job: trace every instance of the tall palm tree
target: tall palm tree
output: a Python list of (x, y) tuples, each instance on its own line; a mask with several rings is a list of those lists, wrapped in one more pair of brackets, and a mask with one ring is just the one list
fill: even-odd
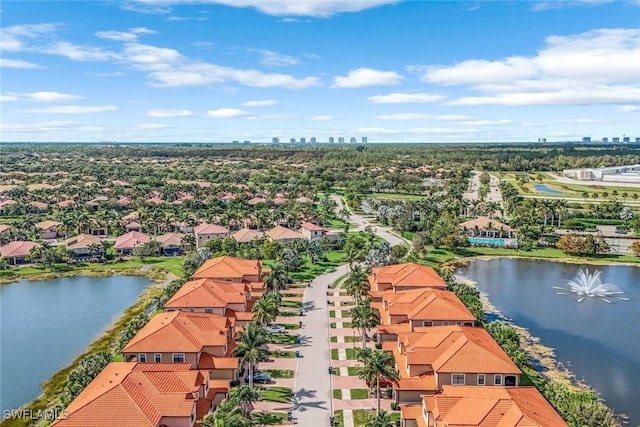
[(255, 424), (251, 419), (244, 416), (240, 407), (234, 402), (227, 400), (223, 400), (218, 406), (214, 412), (209, 414), (202, 419), (200, 425), (203, 427), (251, 427)]
[(377, 401), (376, 414), (380, 414), (380, 377), (383, 376), (396, 384), (399, 379), (399, 374), (393, 367), (394, 358), (391, 353), (380, 350), (365, 349), (359, 352), (357, 358), (363, 365), (359, 377), (370, 383), (368, 384), (375, 384)]
[(349, 310), (349, 314), (352, 318), (352, 323), (355, 328), (358, 329), (361, 334), (362, 342), (362, 348), (366, 349), (366, 339), (369, 330), (379, 324), (380, 324), (380, 319), (378, 311), (370, 306), (370, 298), (366, 298)]
[(390, 414), (384, 410), (381, 411), (374, 415), (370, 415), (365, 427), (392, 427), (394, 424)]
[(249, 418), (251, 409), (250, 407), (251, 403), (255, 402), (260, 400), (261, 396), (261, 390), (250, 387), (246, 385), (240, 385), (239, 387), (233, 388), (229, 391), (228, 398), (230, 402), (237, 404), (240, 406), (242, 413), (246, 418)]
[(242, 365), (249, 364), (249, 387), (253, 387), (253, 377), (254, 367), (259, 361), (262, 355), (266, 355), (266, 351), (263, 347), (269, 341), (269, 335), (265, 329), (254, 322), (250, 322), (239, 336), (237, 342), (235, 353), (241, 357)]
[(279, 290), (286, 288), (288, 284), (292, 282), (292, 280), (289, 275), (287, 271), (281, 263), (276, 263), (272, 265), (271, 271), (265, 279), (265, 283), (268, 289), (277, 294), (279, 294)]
[(361, 297), (365, 297), (370, 289), (370, 285), (367, 279), (366, 273), (360, 266), (356, 266), (351, 269), (345, 282), (345, 287), (350, 296), (353, 298), (356, 304), (360, 301)]
[(264, 294), (261, 298), (257, 299), (254, 304), (252, 309), (253, 315), (253, 320), (260, 325), (264, 327), (275, 320), (279, 313), (280, 295), (270, 292)]

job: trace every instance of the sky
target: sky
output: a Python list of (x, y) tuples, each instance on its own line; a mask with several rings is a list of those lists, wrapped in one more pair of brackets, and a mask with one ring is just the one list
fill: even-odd
[(284, 143), (303, 137), (327, 143), (329, 137), (368, 137), (368, 142), (462, 142), (561, 141), (608, 137), (640, 137), (640, 0), (482, 1), (320, 0), (189, 0), (3, 1), (0, 7), (0, 141), (230, 142), (235, 139), (269, 143), (274, 136)]

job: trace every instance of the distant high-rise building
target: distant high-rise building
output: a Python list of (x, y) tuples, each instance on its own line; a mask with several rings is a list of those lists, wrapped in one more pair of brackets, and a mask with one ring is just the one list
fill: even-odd
[(630, 143), (630, 137), (623, 137), (623, 143)]
[(243, 144), (247, 145), (250, 144), (250, 140), (245, 140), (244, 139)]
[(350, 143), (353, 144), (357, 143), (357, 139), (355, 137), (351, 137), (350, 139)]
[(333, 137), (329, 137), (329, 142), (330, 144), (334, 144), (335, 142), (335, 138)]
[(316, 144), (317, 142), (317, 138), (315, 137), (311, 137), (310, 140), (310, 144)]
[(636, 137), (635, 139), (635, 143), (640, 143), (640, 137)]
[(366, 144), (368, 141), (368, 137), (364, 136), (361, 138), (361, 142), (364, 144)]
[(603, 137), (602, 140), (603, 143), (608, 143), (609, 140), (608, 137)]
[(546, 138), (538, 138), (538, 142), (541, 143), (545, 143), (547, 142)]
[(345, 138), (343, 137), (339, 137), (338, 139), (338, 143), (340, 144), (344, 144), (345, 142)]
[(301, 137), (300, 139), (300, 143), (302, 144), (306, 144), (306, 139), (305, 137)]
[(278, 144), (280, 141), (278, 137), (273, 137), (272, 139), (272, 143), (274, 144)]
[(582, 140), (583, 143), (587, 143), (591, 142), (591, 137), (583, 137)]
[(296, 143), (296, 139), (294, 138), (290, 138), (290, 142), (291, 144), (295, 144)]
[(612, 140), (613, 143), (618, 143), (620, 142), (620, 138), (618, 137), (613, 137)]
[(233, 139), (232, 144), (238, 144), (241, 142), (238, 140), (234, 140)]

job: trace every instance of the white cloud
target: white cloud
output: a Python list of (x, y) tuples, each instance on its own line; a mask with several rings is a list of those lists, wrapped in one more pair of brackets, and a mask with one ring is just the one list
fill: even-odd
[(86, 98), (82, 96), (62, 93), (49, 91), (40, 91), (36, 92), (15, 94), (28, 100), (40, 102), (60, 102), (75, 101), (84, 99)]
[(17, 52), (27, 50), (30, 48), (29, 41), (44, 38), (54, 33), (59, 26), (59, 24), (51, 23), (47, 23), (43, 24), (16, 25), (7, 27), (0, 29), (0, 44), (4, 52)]
[(8, 102), (17, 101), (20, 99), (16, 96), (10, 95), (5, 95), (1, 94), (0, 97), (0, 102)]
[(513, 122), (512, 120), (504, 119), (497, 120), (472, 120), (456, 121), (455, 124), (466, 125), (482, 126), (497, 125), (503, 125), (512, 124)]
[(610, 121), (597, 119), (583, 118), (574, 118), (570, 119), (557, 119), (556, 122), (559, 123), (585, 124), (606, 124), (610, 123)]
[(356, 12), (388, 4), (395, 4), (400, 0), (271, 0), (267, 1), (261, 0), (131, 0), (122, 6), (136, 12), (159, 13), (169, 13), (171, 5), (188, 4), (219, 4), (232, 7), (247, 8), (254, 8), (265, 14), (277, 16), (300, 16), (327, 17), (346, 12)]
[(620, 112), (631, 112), (640, 111), (640, 105), (624, 105), (619, 107), (616, 109)]
[(114, 111), (118, 109), (116, 106), (110, 105), (105, 106), (55, 106), (43, 108), (26, 110), (20, 111), (24, 113), (28, 113), (59, 114), (85, 114), (107, 112)]
[(427, 73), (423, 76), (422, 80), (431, 83), (447, 85), (472, 84), (478, 84), (511, 81), (533, 77), (537, 73), (536, 64), (530, 59), (519, 57), (512, 57), (502, 61), (468, 60), (450, 67), (429, 67)]
[(246, 116), (247, 121), (248, 120), (267, 120), (286, 119), (291, 119), (295, 118), (295, 116), (290, 114), (271, 114), (269, 115), (252, 115)]
[(252, 101), (247, 101), (242, 104), (243, 106), (250, 107), (255, 107), (270, 106), (274, 105), (278, 103), (278, 101), (274, 100), (254, 100)]
[(403, 77), (394, 71), (381, 71), (369, 68), (359, 68), (350, 71), (346, 76), (338, 76), (334, 77), (334, 82), (333, 87), (340, 88), (356, 88), (372, 86), (392, 85), (396, 85), (401, 83)]
[(414, 103), (435, 103), (443, 100), (447, 98), (446, 96), (426, 93), (393, 93), (385, 95), (377, 95), (369, 97), (368, 100), (374, 103), (391, 104)]
[(0, 57), (0, 67), (5, 68), (33, 69), (46, 68), (37, 64), (30, 62), (22, 60), (17, 60)]
[(291, 66), (299, 64), (300, 60), (297, 58), (292, 56), (279, 53), (271, 50), (265, 49), (249, 49), (249, 53), (250, 52), (258, 53), (262, 58), (258, 61), (263, 65), (269, 67)]
[(12, 123), (0, 122), (0, 129), (7, 132), (33, 132), (40, 133), (38, 132), (61, 130), (72, 128), (78, 124), (77, 122), (69, 121), (48, 121), (44, 122), (20, 122)]
[(182, 55), (176, 50), (168, 48), (164, 48), (145, 44), (133, 43), (127, 43), (122, 53), (122, 58), (126, 61), (133, 63), (133, 65), (141, 69), (148, 70), (161, 70), (169, 68), (171, 64), (178, 63), (184, 59)]
[(327, 121), (334, 120), (335, 118), (334, 116), (330, 115), (318, 115), (310, 118), (309, 120), (318, 121)]
[(106, 61), (115, 59), (119, 59), (116, 53), (96, 47), (78, 45), (64, 41), (58, 41), (49, 46), (43, 46), (37, 49), (42, 53), (58, 55), (66, 57), (69, 59), (82, 62), (87, 61)]
[(187, 110), (165, 109), (156, 109), (147, 111), (146, 115), (150, 117), (160, 118), (181, 117), (190, 117), (195, 115), (193, 111)]
[(172, 126), (165, 124), (152, 123), (148, 124), (138, 124), (136, 127), (140, 129), (151, 130), (157, 130), (164, 129), (172, 127)]
[(244, 117), (249, 115), (249, 113), (245, 111), (239, 109), (231, 108), (219, 108), (221, 109), (207, 111), (207, 116), (215, 118), (231, 118)]
[(374, 118), (381, 120), (408, 121), (427, 120), (431, 120), (435, 117), (429, 114), (413, 113), (396, 113), (392, 114), (379, 115)]
[(143, 27), (135, 27), (137, 28), (132, 28), (127, 31), (100, 31), (94, 34), (95, 36), (103, 39), (115, 41), (129, 42), (133, 42), (138, 40), (139, 35), (156, 34), (156, 31)]
[(531, 9), (532, 11), (539, 12), (558, 9), (563, 9), (572, 7), (589, 6), (597, 6), (608, 3), (612, 2), (614, 0), (554, 0), (550, 1), (535, 1)]

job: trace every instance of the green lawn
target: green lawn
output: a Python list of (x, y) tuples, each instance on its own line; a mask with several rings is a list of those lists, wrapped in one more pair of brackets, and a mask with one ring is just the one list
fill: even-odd
[(338, 410), (334, 412), (334, 427), (344, 427), (343, 412), (342, 410)]
[[(347, 360), (355, 360), (356, 358), (356, 354), (357, 350), (352, 348), (347, 348), (346, 350), (346, 354)], [(339, 360), (338, 357), (338, 349), (331, 349), (331, 356), (332, 360)]]
[(351, 376), (358, 376), (360, 373), (362, 369), (361, 367), (348, 367), (348, 375)]
[(295, 335), (275, 334), (274, 333), (269, 341), (269, 343), (276, 344), (280, 344), (293, 345), (297, 343), (297, 336)]
[(282, 323), (281, 325), (287, 330), (296, 330), (300, 329), (300, 327), (299, 323), (294, 323), (296, 324), (290, 323)]
[[(352, 323), (350, 322), (342, 322), (342, 328), (350, 328), (352, 327)], [(334, 322), (335, 323), (331, 323), (330, 326), (332, 328), (336, 328), (336, 323)]]
[(268, 387), (263, 389), (261, 393), (262, 400), (267, 401), (282, 403), (289, 403), (291, 400), (292, 391), (291, 388), (276, 386)]
[(336, 399), (342, 399), (342, 390), (340, 389), (334, 389), (333, 392), (333, 398)]
[[(358, 336), (344, 336), (344, 341), (345, 343), (349, 343), (360, 342), (361, 340), (362, 339)], [(337, 343), (337, 336), (332, 336), (331, 338), (331, 342), (333, 343)]]
[(261, 372), (267, 373), (271, 375), (274, 378), (293, 378), (294, 376), (294, 371), (292, 370), (283, 370), (265, 369), (261, 369)]
[(283, 307), (292, 308), (299, 308), (302, 306), (302, 302), (300, 301), (287, 300), (283, 300), (280, 305)]
[(332, 283), (331, 288), (334, 289), (348, 276), (346, 274), (341, 276)]
[(367, 389), (350, 389), (350, 395), (352, 400), (365, 399), (369, 398), (369, 394)]
[(269, 412), (264, 411), (260, 412), (254, 412), (250, 415), (257, 425), (278, 425), (285, 424), (287, 420), (287, 413), (281, 412)]
[(268, 353), (270, 357), (279, 358), (295, 358), (295, 352), (291, 351), (287, 351), (273, 350), (274, 351), (269, 351)]

